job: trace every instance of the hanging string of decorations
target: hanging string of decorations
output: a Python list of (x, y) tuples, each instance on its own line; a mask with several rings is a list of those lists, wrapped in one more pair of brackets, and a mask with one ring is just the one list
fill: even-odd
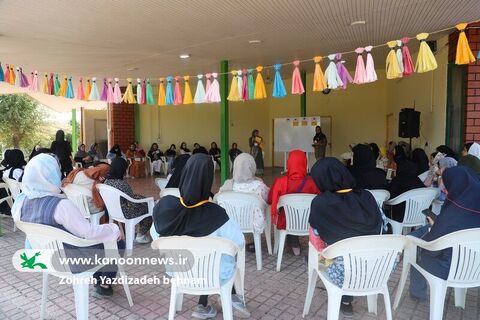
[[(262, 72), (266, 68), (272, 68), (275, 72), (273, 84), (272, 97), (279, 98), (285, 97), (287, 93), (281, 74), (282, 66), (293, 65), (291, 94), (300, 95), (306, 91), (302, 81), (299, 67), (301, 63), (314, 63), (315, 67), (313, 78), (313, 92), (320, 92), (330, 90), (346, 89), (348, 83), (363, 84), (378, 81), (371, 49), (386, 46), (390, 49), (386, 59), (386, 79), (396, 79), (409, 76), (415, 73), (422, 73), (435, 70), (438, 66), (434, 55), (426, 41), (430, 34), (420, 33), (413, 37), (405, 37), (375, 46), (360, 47), (351, 52), (333, 53), (326, 56), (316, 56), (311, 59), (297, 60), (287, 63), (230, 71), (232, 79), (227, 100), (235, 102), (263, 99), (268, 97)], [(6, 64), (4, 70), (0, 62), (0, 81), (34, 91), (40, 91), (46, 94), (87, 101), (104, 101), (108, 103), (122, 103), (155, 105), (151, 82), (151, 78), (137, 78), (135, 94), (133, 89), (132, 78), (126, 78), (127, 86), (122, 96), (118, 78), (104, 78), (101, 94), (99, 94), (96, 77), (87, 78), (79, 77), (76, 92), (73, 90), (72, 76), (65, 76), (61, 82), (58, 73), (45, 73), (40, 87), (37, 70), (31, 72), (29, 79), (21, 67)], [(159, 83), (157, 106), (161, 106), (186, 104), (217, 103), (221, 101), (220, 88), (217, 76), (229, 74), (209, 73), (194, 75), (158, 77)], [(465, 32), (469, 23), (459, 23), (455, 27), (459, 33), (455, 61), (457, 65), (469, 64), (480, 58), (480, 50), (476, 59), (471, 50)], [(354, 78), (347, 70), (343, 56), (351, 53), (356, 54), (356, 64)], [(411, 39), (417, 39), (420, 43), (417, 58), (414, 65), (408, 46)], [(195, 77), (197, 81), (195, 93), (193, 97), (189, 81)], [(328, 66), (323, 73), (321, 61), (328, 61)], [(432, 34), (447, 31), (453, 28), (445, 28), (431, 33)], [(183, 81), (183, 97), (181, 85)]]

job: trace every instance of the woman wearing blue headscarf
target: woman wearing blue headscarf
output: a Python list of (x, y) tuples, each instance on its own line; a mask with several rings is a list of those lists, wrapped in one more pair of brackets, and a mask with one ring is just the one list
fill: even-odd
[[(16, 198), (12, 211), (12, 215), (15, 221), (19, 221), (42, 224), (54, 227), (68, 232), (78, 237), (90, 240), (95, 240), (101, 242), (113, 242), (121, 239), (121, 235), (118, 226), (114, 224), (93, 225), (86, 219), (76, 206), (61, 193), (61, 175), (60, 166), (57, 159), (53, 155), (47, 154), (39, 154), (29, 161), (25, 168), (23, 179), (22, 193)], [(111, 286), (107, 284), (101, 284), (101, 280), (108, 278), (114, 278), (117, 272), (106, 272), (98, 271), (93, 276), (97, 281), (96, 292), (101, 295), (108, 296), (112, 295), (113, 291)], [(98, 247), (88, 247), (91, 249), (103, 249), (103, 244)], [(124, 247), (123, 240), (119, 244), (120, 248)], [(73, 250), (69, 252), (76, 253)]]

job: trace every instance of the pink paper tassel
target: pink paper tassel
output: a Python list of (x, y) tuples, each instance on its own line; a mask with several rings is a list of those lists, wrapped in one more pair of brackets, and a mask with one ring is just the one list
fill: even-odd
[(402, 50), (403, 66), (403, 76), (408, 76), (414, 73), (414, 66), (409, 49), (407, 45), (410, 40), (410, 38), (406, 37), (402, 38), (401, 39), (401, 40), (403, 44)]
[(115, 83), (114, 87), (113, 102), (113, 103), (118, 104), (122, 102), (122, 95), (121, 90), (119, 86), (119, 78), (114, 78)]
[(180, 85), (180, 81), (179, 83), (181, 77), (180, 76), (176, 76), (175, 78), (176, 84), (175, 82), (174, 95), (174, 105), (179, 105), (183, 103), (182, 97)]
[(299, 60), (295, 60), (294, 62), (293, 60), (294, 69), (292, 77), (292, 88), (291, 90), (292, 94), (302, 94), (305, 92), (300, 73), (299, 67), (300, 62)]
[(366, 73), (365, 65), (363, 57), (364, 48), (358, 47), (355, 51), (357, 54), (357, 60), (355, 74), (354, 78), (353, 83), (357, 84), (361, 84), (365, 83)]
[(247, 101), (249, 99), (248, 84), (248, 70), (246, 69), (242, 69), (243, 78), (242, 89), (242, 99), (243, 101)]
[(38, 91), (38, 73), (35, 69), (35, 71), (31, 73), (30, 90), (35, 92)]
[(107, 80), (105, 77), (103, 81), (103, 85), (102, 92), (100, 98), (101, 101), (107, 101), (108, 89)]
[(146, 104), (146, 83), (145, 78), (142, 82), (142, 99), (141, 104)]
[(27, 77), (23, 72), (22, 68), (20, 66), (19, 70), (20, 82), (20, 86), (24, 88), (27, 87), (29, 87), (29, 82)]
[(217, 79), (218, 74), (217, 73), (213, 73), (210, 75), (214, 78), (213, 79), (206, 92), (206, 97), (205, 95), (206, 102), (211, 103), (217, 103), (221, 101), (219, 83)]
[(107, 103), (113, 103), (114, 101), (114, 93), (112, 83), (112, 79), (110, 78), (108, 79), (107, 92), (107, 100), (106, 98)]
[(77, 90), (76, 99), (83, 100), (85, 99), (83, 83), (83, 78), (81, 77), (80, 76), (79, 81), (77, 86)]
[(366, 70), (366, 74), (365, 83), (369, 83), (377, 81), (377, 75), (375, 69), (374, 61), (372, 56), (371, 51), (373, 48), (373, 46), (368, 46), (364, 48), (367, 53)]
[[(205, 92), (208, 92), (209, 88), (211, 84), (211, 80), (212, 74), (210, 73), (206, 73), (208, 74), (205, 74), (206, 79), (205, 82)], [(206, 102), (208, 102), (207, 100)]]

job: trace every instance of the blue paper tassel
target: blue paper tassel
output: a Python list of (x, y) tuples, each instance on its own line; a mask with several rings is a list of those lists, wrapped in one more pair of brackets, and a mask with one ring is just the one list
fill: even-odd
[[(480, 59), (480, 50), (477, 55), (477, 59)], [(1, 65), (0, 67), (1, 68)], [(0, 69), (0, 70), (1, 70), (2, 69)]]
[(1, 62), (0, 65), (0, 81), (4, 81), (4, 73), (3, 69), (1, 65)]
[(172, 83), (173, 77), (171, 76), (167, 76), (169, 77), (166, 77), (167, 82), (166, 91), (165, 104), (167, 105), (171, 105), (174, 103), (174, 99)]
[(68, 77), (67, 89), (66, 94), (66, 98), (73, 99), (74, 97), (74, 91), (72, 81), (72, 76)]
[(274, 83), (272, 96), (275, 97), (279, 98), (284, 97), (287, 95), (286, 91), (280, 72), (281, 68), (281, 64), (275, 64), (274, 67), (275, 70)]

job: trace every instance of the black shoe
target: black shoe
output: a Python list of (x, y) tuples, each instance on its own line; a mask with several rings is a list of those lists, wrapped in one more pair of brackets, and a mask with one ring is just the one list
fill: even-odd
[(344, 317), (350, 318), (353, 317), (353, 307), (351, 303), (344, 303), (342, 302), (341, 304), (340, 311)]
[(113, 290), (111, 286), (112, 285), (107, 285), (107, 287), (105, 287), (102, 285), (97, 285), (95, 288), (95, 293), (103, 297), (109, 297), (113, 295)]

